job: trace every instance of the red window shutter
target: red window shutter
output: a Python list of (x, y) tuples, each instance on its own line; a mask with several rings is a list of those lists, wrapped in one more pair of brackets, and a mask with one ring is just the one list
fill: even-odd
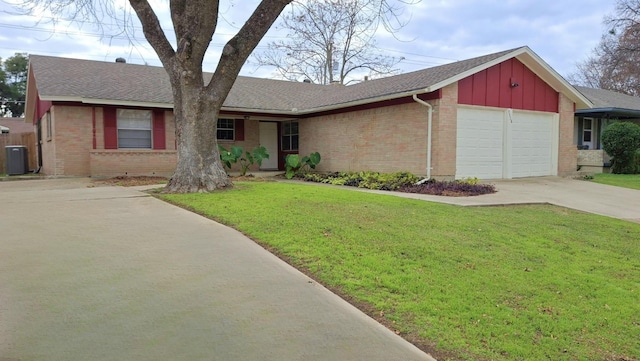
[(153, 110), (153, 122), (152, 126), (153, 132), (153, 149), (162, 150), (166, 149), (165, 132), (165, 121), (164, 110)]
[(244, 136), (244, 119), (236, 119), (235, 122), (235, 141), (244, 141), (245, 137)]
[(117, 117), (116, 108), (111, 108), (107, 107), (103, 109), (104, 136), (104, 149), (118, 149), (117, 124)]

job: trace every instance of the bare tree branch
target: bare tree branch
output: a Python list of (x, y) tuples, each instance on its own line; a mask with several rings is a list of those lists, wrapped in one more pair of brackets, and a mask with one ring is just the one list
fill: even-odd
[(592, 55), (584, 61), (577, 64), (575, 72), (569, 75), (568, 79), (576, 84), (617, 91), (631, 95), (640, 96), (640, 0), (616, 0), (616, 13), (605, 17), (605, 23), (611, 27), (609, 31), (603, 35), (599, 44), (593, 51)]
[(336, 81), (344, 84), (353, 80), (359, 70), (365, 70), (369, 72), (359, 75), (376, 76), (397, 72), (394, 68), (401, 59), (381, 55), (375, 45), (374, 35), (387, 19), (399, 18), (401, 7), (398, 3), (392, 3), (386, 0), (321, 0), (296, 3), (290, 12), (284, 15), (279, 28), (289, 30), (289, 34), (286, 41), (275, 41), (270, 43), (267, 50), (254, 56), (260, 65), (273, 67), (280, 76), (289, 80), (301, 80), (300, 76), (322, 85)]

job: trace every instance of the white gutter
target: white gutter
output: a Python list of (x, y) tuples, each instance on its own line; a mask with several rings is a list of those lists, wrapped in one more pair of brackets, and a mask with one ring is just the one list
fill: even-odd
[(413, 98), (416, 102), (425, 106), (428, 108), (428, 127), (427, 150), (427, 165), (426, 172), (427, 170), (427, 175), (426, 179), (421, 180), (418, 184), (423, 183), (431, 179), (431, 173), (432, 143), (432, 119), (433, 107), (429, 103), (422, 100), (418, 98), (417, 94), (413, 94)]

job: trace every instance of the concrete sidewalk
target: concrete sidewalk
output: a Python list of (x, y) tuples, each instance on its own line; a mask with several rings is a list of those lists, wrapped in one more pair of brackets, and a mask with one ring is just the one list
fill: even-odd
[(417, 199), (462, 206), (491, 206), (525, 204), (551, 204), (576, 210), (640, 223), (640, 190), (636, 190), (600, 184), (592, 182), (558, 177), (538, 177), (521, 179), (488, 181), (485, 183), (494, 184), (498, 192), (493, 194), (469, 197), (452, 197), (382, 191), (375, 191), (349, 187), (340, 187), (344, 189), (351, 189), (374, 193), (392, 195), (406, 198)]
[(0, 183), (0, 356), (0, 360), (190, 360), (429, 360), (433, 359), (236, 231), (132, 189), (117, 187), (92, 187), (86, 179), (60, 179)]

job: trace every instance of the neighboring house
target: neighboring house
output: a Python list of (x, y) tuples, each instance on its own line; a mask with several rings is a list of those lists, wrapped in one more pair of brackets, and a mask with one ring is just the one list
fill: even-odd
[[(245, 77), (238, 78), (225, 102), (218, 121), (217, 139), (223, 146), (240, 145), (247, 149), (263, 144), (272, 157), (262, 164), (262, 169), (282, 169), (286, 154), (320, 152), (322, 156), (319, 171), (348, 171), (371, 170), (384, 172), (407, 171), (420, 175), (446, 179), (470, 177), (488, 179), (575, 174), (577, 166), (577, 148), (574, 139), (574, 109), (591, 108), (591, 102), (560, 76), (527, 46), (436, 67), (347, 86), (315, 84)], [(170, 175), (174, 170), (176, 157), (171, 88), (164, 68), (122, 63), (113, 63), (30, 55), (26, 115), (37, 126), (42, 152), (41, 163), (44, 174), (102, 177), (120, 175)]]
[(577, 109), (575, 113), (575, 121), (574, 140), (578, 148), (578, 168), (584, 172), (602, 172), (610, 166), (610, 158), (603, 149), (601, 141), (602, 133), (611, 122), (619, 120), (624, 121), (630, 121), (640, 125), (640, 98), (619, 93), (613, 91), (576, 86), (576, 88), (593, 103), (593, 108)]
[(25, 118), (0, 117), (0, 129), (2, 129), (2, 133), (34, 133), (34, 127), (32, 122), (25, 122)]

